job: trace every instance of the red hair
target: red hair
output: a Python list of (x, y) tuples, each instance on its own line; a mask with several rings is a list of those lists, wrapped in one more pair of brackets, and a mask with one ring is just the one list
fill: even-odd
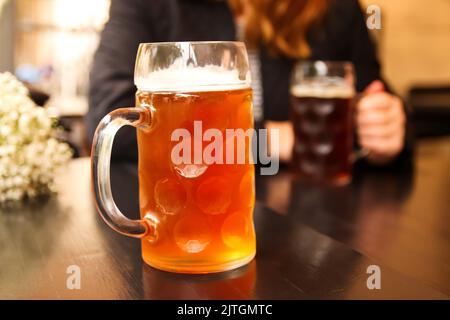
[(265, 45), (269, 52), (282, 55), (293, 58), (308, 58), (311, 54), (311, 50), (306, 38), (311, 28), (320, 23), (326, 12), (329, 5), (329, 0), (228, 0), (229, 4), (236, 15), (243, 15), (245, 20), (244, 40), (250, 48), (257, 48), (261, 43)]

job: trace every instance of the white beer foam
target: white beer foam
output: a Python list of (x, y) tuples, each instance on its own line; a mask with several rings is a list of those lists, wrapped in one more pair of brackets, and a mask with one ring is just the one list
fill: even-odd
[(355, 90), (351, 87), (347, 85), (337, 85), (325, 86), (303, 85), (296, 85), (291, 87), (291, 94), (296, 97), (325, 98), (329, 99), (336, 98), (341, 98), (343, 99), (348, 98), (352, 98), (355, 94)]
[(194, 92), (215, 91), (236, 90), (250, 87), (249, 75), (246, 76), (247, 80), (239, 78), (238, 70), (227, 70), (218, 66), (210, 65), (203, 67), (174, 67), (149, 73), (144, 77), (135, 77), (135, 84), (139, 90), (155, 92), (169, 91), (170, 92)]

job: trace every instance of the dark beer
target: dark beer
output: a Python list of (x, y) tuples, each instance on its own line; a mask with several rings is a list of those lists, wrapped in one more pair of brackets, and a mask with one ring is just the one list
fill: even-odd
[(351, 180), (352, 154), (352, 99), (354, 95), (353, 89), (347, 86), (325, 87), (314, 88), (303, 85), (293, 85), (291, 89), (291, 117), (295, 134), (292, 167), (301, 179), (322, 183), (341, 184), (347, 183)]

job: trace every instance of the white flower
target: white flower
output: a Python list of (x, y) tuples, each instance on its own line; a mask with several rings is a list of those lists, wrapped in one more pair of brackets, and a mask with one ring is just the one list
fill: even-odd
[(54, 175), (57, 168), (65, 164), (71, 156), (71, 151), (67, 144), (59, 142), (56, 138), (57, 129), (53, 125), (52, 118), (46, 108), (37, 107), (28, 96), (28, 90), (11, 73), (0, 73), (0, 202), (21, 200), (25, 198), (32, 198), (54, 190)]

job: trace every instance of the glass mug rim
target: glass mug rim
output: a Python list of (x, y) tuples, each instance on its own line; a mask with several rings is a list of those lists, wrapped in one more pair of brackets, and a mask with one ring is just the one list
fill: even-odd
[(317, 67), (318, 64), (323, 64), (327, 66), (328, 67), (337, 68), (341, 68), (345, 70), (348, 69), (348, 71), (354, 71), (355, 67), (353, 63), (353, 62), (346, 60), (301, 60), (296, 63), (294, 68), (303, 67)]
[(245, 48), (245, 44), (243, 41), (239, 41), (225, 40), (224, 41), (220, 40), (216, 40), (208, 41), (210, 40), (206, 40), (204, 41), (171, 41), (151, 42), (142, 42), (138, 45), (140, 46), (161, 45), (184, 44), (194, 44), (199, 45), (206, 44), (204, 45), (211, 44), (231, 44), (235, 45), (244, 46)]
[[(311, 89), (318, 91), (322, 94), (326, 92), (327, 90), (323, 83), (317, 83), (316, 80), (322, 81), (326, 79), (333, 82), (337, 79), (345, 80), (339, 84), (340, 90), (344, 89), (345, 93), (344, 96), (349, 97), (356, 98), (357, 94), (355, 86), (356, 80), (355, 69), (354, 65), (351, 61), (327, 60), (303, 60), (296, 63), (294, 66), (291, 76), (289, 88), (291, 95), (296, 96), (293, 89), (301, 87), (304, 88), (308, 91)], [(315, 91), (314, 96), (318, 93)], [(321, 96), (323, 99), (325, 96)]]
[[(134, 70), (134, 83), (139, 91), (164, 92), (180, 92), (184, 91), (195, 92), (199, 92), (221, 90), (227, 90), (246, 89), (251, 88), (251, 77), (247, 51), (245, 43), (241, 41), (175, 41), (173, 42), (152, 42), (140, 43), (138, 47), (136, 60)], [(205, 63), (202, 57), (198, 58), (195, 48), (210, 50), (214, 53), (221, 51), (229, 50), (230, 56), (233, 49), (235, 50), (234, 55), (235, 61), (223, 61), (219, 64), (216, 62)], [(166, 66), (154, 65), (154, 59), (160, 48), (180, 48), (179, 57), (173, 51), (169, 54), (174, 60)], [(167, 83), (163, 83), (160, 79), (151, 79), (158, 72), (163, 72), (164, 70), (175, 71), (175, 75), (171, 76), (167, 74), (164, 76), (169, 76), (169, 80), (165, 79)], [(217, 77), (219, 74), (226, 76), (227, 82)], [(175, 66), (175, 62), (178, 58), (180, 63)], [(216, 47), (218, 45), (224, 46), (222, 48)], [(207, 50), (206, 54), (212, 56)], [(203, 63), (198, 63), (199, 59)], [(184, 82), (184, 86), (179, 85)], [(241, 74), (238, 70), (242, 70)], [(238, 66), (239, 63), (243, 65)]]

